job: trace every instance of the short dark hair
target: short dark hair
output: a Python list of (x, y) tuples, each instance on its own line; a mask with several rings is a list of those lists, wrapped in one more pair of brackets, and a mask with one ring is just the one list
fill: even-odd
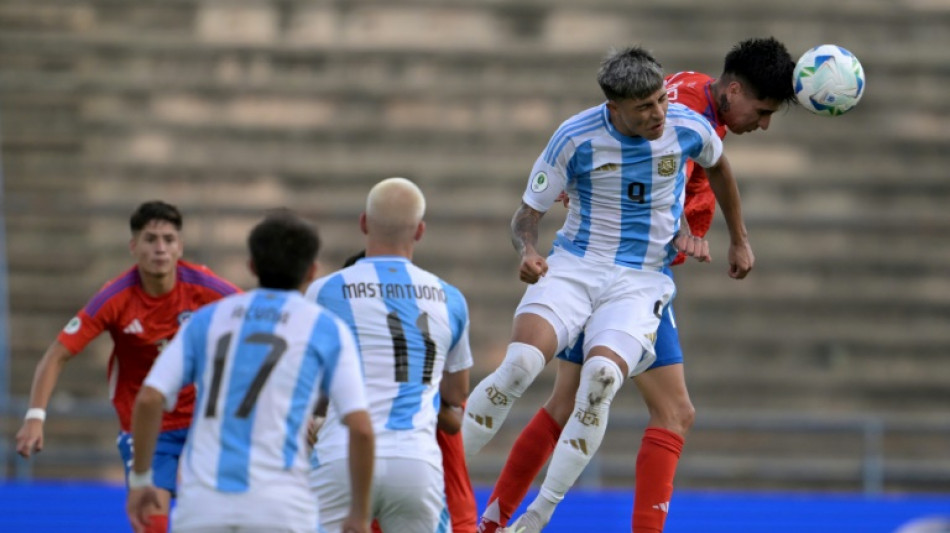
[(626, 99), (640, 99), (649, 97), (663, 87), (664, 77), (662, 66), (649, 52), (640, 47), (629, 47), (619, 50), (612, 51), (602, 62), (597, 77), (598, 83), (607, 99), (614, 101)]
[(309, 269), (316, 259), (320, 244), (316, 228), (286, 209), (279, 209), (271, 212), (253, 228), (248, 237), (248, 246), (260, 286), (266, 288), (289, 290), (299, 288), (304, 281)]
[(792, 78), (795, 63), (784, 44), (772, 37), (747, 39), (734, 46), (724, 59), (723, 77), (735, 76), (752, 91), (754, 97), (760, 100), (771, 99), (781, 102), (795, 102)]
[(141, 204), (130, 217), (130, 230), (134, 233), (141, 231), (148, 223), (156, 220), (169, 222), (175, 226), (178, 231), (181, 230), (183, 222), (182, 216), (177, 207), (159, 200), (153, 200)]

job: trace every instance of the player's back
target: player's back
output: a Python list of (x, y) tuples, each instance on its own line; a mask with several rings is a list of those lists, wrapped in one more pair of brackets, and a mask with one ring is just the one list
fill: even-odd
[[(362, 359), (367, 397), (376, 435), (376, 456), (381, 457), (422, 458), (441, 469), (441, 458), (435, 435), (438, 406), (438, 393), (443, 371), (455, 372), (470, 367), (472, 363), (468, 339), (468, 311), (464, 297), (457, 289), (402, 257), (366, 257), (350, 267), (316, 281), (307, 292), (307, 298), (331, 310), (350, 326), (356, 337)], [(345, 457), (345, 431), (331, 409), (317, 442), (316, 457), (321, 463)]]
[(186, 353), (185, 379), (193, 378), (197, 384), (196, 414), (186, 448), (182, 472), (182, 486), (198, 485), (227, 493), (239, 493), (258, 489), (272, 494), (306, 485), (307, 462), (304, 436), (307, 418), (339, 356), (342, 334), (348, 334), (343, 324), (330, 313), (305, 300), (299, 292), (259, 289), (248, 293), (230, 297), (202, 309), (187, 323), (184, 340)]

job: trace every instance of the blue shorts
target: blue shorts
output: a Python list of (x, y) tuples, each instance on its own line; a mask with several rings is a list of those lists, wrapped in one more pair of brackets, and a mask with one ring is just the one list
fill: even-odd
[[(674, 364), (682, 364), (684, 360), (671, 302), (665, 307), (659, 323), (655, 345), (656, 361), (646, 370)], [(557, 354), (557, 358), (580, 365), (584, 362), (583, 346), (584, 334), (582, 331), (576, 342), (571, 346)], [(672, 277), (672, 273), (667, 267), (663, 272)]]
[[(182, 429), (160, 432), (153, 458), (154, 483), (156, 487), (167, 490), (174, 496), (176, 496), (179, 458), (182, 452), (188, 432), (188, 427)], [(131, 433), (120, 432), (116, 442), (124, 465), (126, 481), (127, 483), (133, 460), (133, 445)]]

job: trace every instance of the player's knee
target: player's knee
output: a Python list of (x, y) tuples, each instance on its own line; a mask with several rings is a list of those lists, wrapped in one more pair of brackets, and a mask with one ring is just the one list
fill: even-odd
[(695, 421), (696, 414), (694, 405), (687, 398), (659, 406), (655, 409), (651, 410), (651, 424), (671, 431), (685, 437)]
[(504, 360), (496, 373), (495, 385), (504, 391), (520, 397), (527, 388), (536, 378), (544, 368), (546, 361), (541, 351), (537, 348), (529, 344), (513, 342), (509, 346)]
[(613, 361), (605, 357), (595, 356), (585, 361), (581, 374), (581, 383), (576, 402), (585, 404), (588, 410), (606, 412), (610, 404), (623, 382), (623, 374), (619, 366)]

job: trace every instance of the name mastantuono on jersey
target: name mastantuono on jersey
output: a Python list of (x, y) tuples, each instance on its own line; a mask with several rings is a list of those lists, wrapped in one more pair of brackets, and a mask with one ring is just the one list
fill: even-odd
[[(438, 409), (440, 404), (438, 395), (443, 371), (454, 373), (473, 366), (469, 340), (469, 315), (466, 301), (459, 290), (401, 257), (376, 256), (362, 259), (352, 266), (315, 281), (307, 291), (306, 297), (331, 310), (350, 326), (355, 334), (362, 360), (366, 391), (375, 432), (377, 457), (393, 457), (425, 460), (441, 470), (441, 456), (435, 435)], [(313, 459), (314, 465), (344, 458), (347, 450), (345, 429), (331, 406), (326, 423), (320, 432)]]
[(708, 121), (699, 114), (680, 104), (670, 103), (662, 136), (654, 141), (622, 135), (611, 123), (605, 103), (584, 111), (564, 122), (555, 133), (533, 167), (522, 201), (532, 208), (544, 213), (554, 203), (561, 191), (567, 192), (570, 201), (567, 217), (553, 244), (577, 256), (639, 269), (657, 271), (668, 265), (677, 254), (671, 243), (679, 228), (683, 207), (687, 162), (690, 158), (703, 167), (715, 165), (722, 153), (722, 143)]
[(305, 437), (308, 419), (320, 394), (328, 396), (335, 411), (344, 414), (366, 408), (358, 354), (350, 328), (335, 316), (306, 299), (297, 291), (258, 289), (248, 293), (228, 297), (196, 311), (156, 361), (144, 383), (164, 393), (167, 408), (173, 407), (179, 387), (192, 382), (196, 384), (195, 414), (181, 462), (181, 514), (195, 515), (191, 524), (217, 513), (212, 509), (192, 509), (198, 502), (215, 503), (215, 494), (252, 494), (240, 511), (231, 508), (219, 512), (253, 515), (254, 502), (281, 501), (280, 508), (288, 512), (299, 511), (299, 516), (289, 521), (266, 515), (257, 518), (275, 524), (314, 520), (315, 505), (307, 483), (309, 468)]

